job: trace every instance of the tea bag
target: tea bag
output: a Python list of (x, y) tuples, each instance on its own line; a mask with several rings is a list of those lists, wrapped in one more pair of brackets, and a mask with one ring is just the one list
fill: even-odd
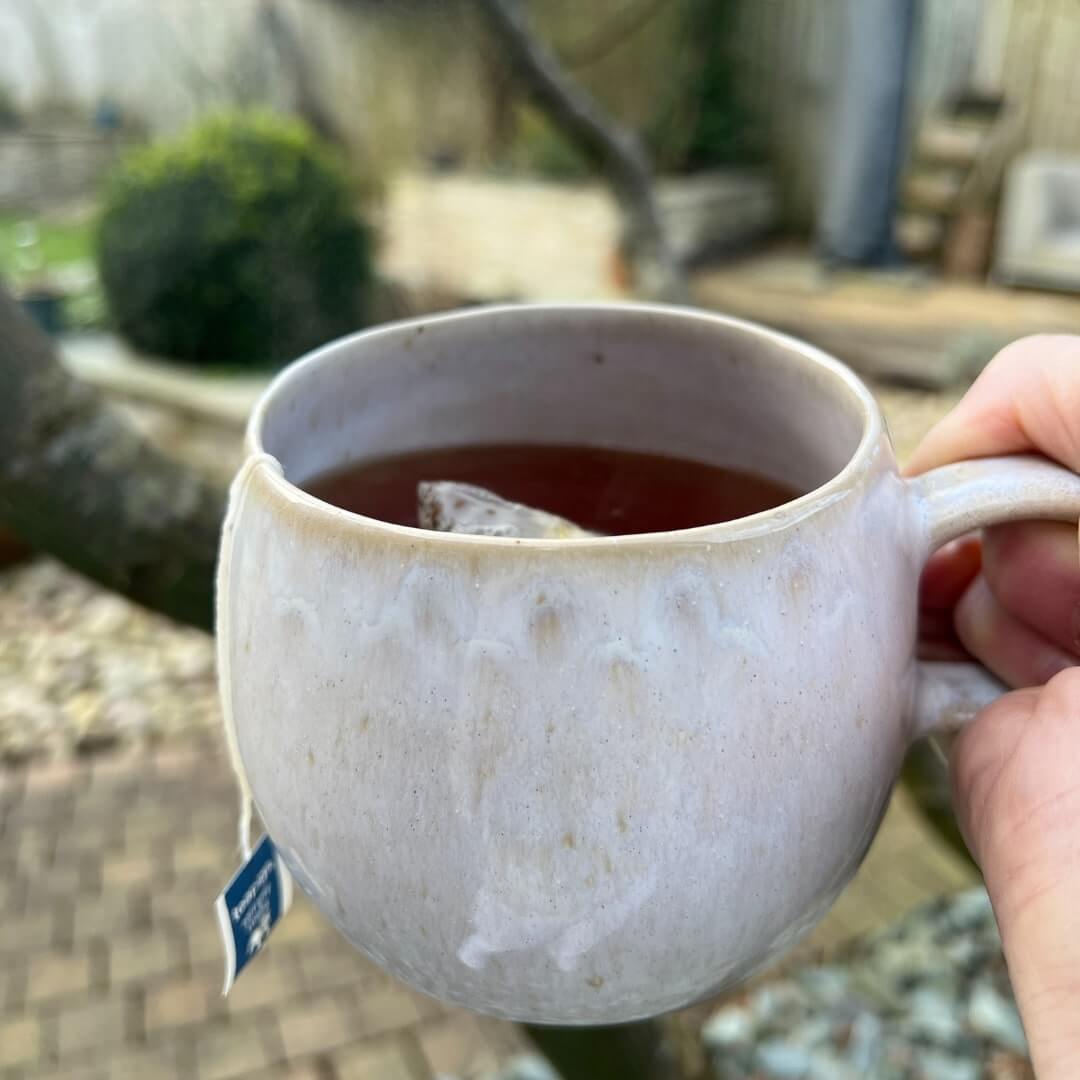
[(421, 482), (418, 486), (418, 522), (424, 528), (439, 531), (505, 537), (552, 539), (579, 539), (598, 535), (556, 515), (507, 500), (496, 494), (478, 486), (448, 481)]

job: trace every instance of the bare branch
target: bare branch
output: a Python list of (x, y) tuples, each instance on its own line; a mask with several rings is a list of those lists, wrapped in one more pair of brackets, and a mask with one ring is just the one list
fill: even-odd
[(284, 11), (272, 0), (264, 0), (255, 16), (265, 30), (283, 66), (291, 75), (297, 95), (297, 110), (301, 117), (323, 138), (339, 146), (347, 145), (344, 134), (326, 106), (313, 82), (309, 61), (295, 30)]
[(170, 459), (146, 442), (96, 391), (69, 375), (57, 358), (52, 344), (4, 289), (0, 287), (0, 521), (36, 550), (52, 555), (110, 589), (179, 620), (207, 629), (212, 627), (215, 564), (225, 502), (224, 494), (191, 469)]
[(622, 212), (625, 232), (624, 242), (637, 271), (641, 291), (653, 297), (682, 302), (688, 297), (685, 277), (668, 244), (653, 193), (651, 166), (637, 134), (619, 125), (562, 69), (553, 53), (542, 44), (528, 27), (521, 5), (511, 0), (478, 0), (494, 35), (505, 51), (512, 71), (555, 127), (564, 133), (608, 180)]

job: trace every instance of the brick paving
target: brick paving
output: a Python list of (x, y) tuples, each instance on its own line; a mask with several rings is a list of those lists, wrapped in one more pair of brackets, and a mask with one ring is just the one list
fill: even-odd
[[(222, 962), (211, 902), (233, 869), (236, 804), (231, 775), (215, 742), (192, 739), (80, 761), (65, 760), (0, 770), (0, 1073), (3, 1080), (38, 1078), (163, 1078), (304, 1077), (320, 1080), (417, 1080), (482, 1073), (526, 1047), (516, 1027), (448, 1008), (393, 981), (341, 941), (302, 896), (226, 1001), (220, 997)], [(965, 886), (971, 872), (933, 840), (900, 795), (861, 874), (807, 948), (820, 949), (887, 921), (926, 897)]]
[(135, 750), (84, 762), (61, 761), (0, 772), (0, 1077), (14, 1078), (179, 1078), (288, 1077), (426, 1080), (440, 1074), (477, 1072), (521, 1051), (525, 1042), (515, 1026), (472, 1017), (404, 988), (346, 946), (301, 895), (260, 958), (244, 974), (227, 1000), (221, 998), (222, 960), (211, 903), (234, 867), (236, 808), (232, 778), (217, 747), (208, 741), (191, 741), (151, 750)]

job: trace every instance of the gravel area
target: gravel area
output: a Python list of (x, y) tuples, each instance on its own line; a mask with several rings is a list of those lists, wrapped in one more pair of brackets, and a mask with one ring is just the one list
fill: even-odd
[[(0, 760), (11, 762), (36, 757), (99, 752), (120, 743), (164, 739), (219, 727), (213, 642), (202, 632), (173, 623), (99, 587), (51, 559), (41, 557), (0, 570)], [(215, 425), (201, 424), (158, 408), (127, 406), (122, 410), (153, 442), (225, 486), (240, 461), (241, 432)]]
[(154, 739), (218, 726), (213, 640), (199, 631), (180, 627), (94, 585), (50, 559), (39, 559), (0, 573), (0, 757), (10, 761), (41, 754), (87, 753), (111, 747), (121, 740)]
[(714, 1080), (948, 1080), (1016, 1080), (1032, 1077), (1022, 1025), (1012, 996), (996, 924), (986, 891), (976, 889), (923, 906), (889, 929), (842, 950), (826, 964), (804, 967), (783, 980), (769, 983), (716, 1011), (703, 1028)]

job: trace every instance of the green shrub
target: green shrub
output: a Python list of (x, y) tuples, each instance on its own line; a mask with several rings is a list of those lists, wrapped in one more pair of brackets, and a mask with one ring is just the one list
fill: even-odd
[(250, 364), (279, 363), (363, 324), (373, 282), (371, 233), (355, 216), (350, 183), (331, 153), (299, 122), (263, 113), (221, 115), (204, 121), (184, 136), (132, 152), (108, 182), (98, 236), (98, 265), (111, 319), (116, 328), (139, 349), (188, 361)]

